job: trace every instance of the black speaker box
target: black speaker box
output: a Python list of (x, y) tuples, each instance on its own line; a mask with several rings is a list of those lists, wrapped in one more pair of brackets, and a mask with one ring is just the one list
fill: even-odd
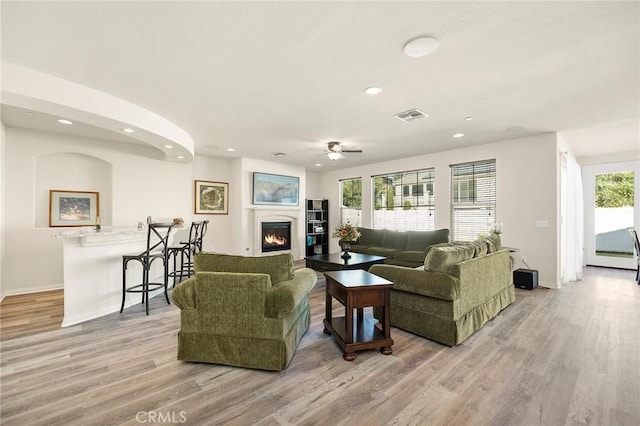
[(513, 282), (515, 287), (518, 288), (531, 290), (538, 286), (538, 271), (529, 269), (517, 269), (513, 271)]

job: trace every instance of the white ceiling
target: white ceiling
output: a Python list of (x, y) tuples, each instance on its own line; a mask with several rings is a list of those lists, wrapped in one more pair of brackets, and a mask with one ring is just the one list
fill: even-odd
[[(224, 157), (250, 157), (300, 165), (316, 170), (356, 165), (555, 131), (564, 132), (575, 156), (639, 150), (638, 121), (640, 114), (640, 2), (321, 2), (1, 2), (2, 60), (54, 75), (121, 98), (159, 114), (184, 129), (194, 140), (196, 154)], [(2, 120), (9, 125), (51, 129), (47, 115), (32, 115), (4, 106)], [(439, 39), (439, 49), (425, 58), (404, 57), (403, 44), (422, 34)], [(363, 154), (350, 154), (333, 164), (322, 154), (328, 141), (341, 140), (346, 149), (363, 149)], [(394, 118), (394, 114), (416, 107), (431, 117), (406, 123)], [(615, 142), (604, 143), (585, 129), (616, 129)], [(377, 96), (364, 95), (364, 89), (375, 84), (384, 90)], [(110, 139), (109, 132), (96, 128), (96, 137)], [(128, 137), (113, 134), (115, 141), (131, 141)], [(461, 132), (465, 137), (453, 140), (452, 134)], [(274, 159), (276, 151), (288, 154)]]

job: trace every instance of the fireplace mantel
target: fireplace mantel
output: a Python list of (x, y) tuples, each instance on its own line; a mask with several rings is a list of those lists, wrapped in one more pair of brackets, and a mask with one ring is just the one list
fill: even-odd
[(301, 239), (304, 234), (299, 228), (301, 223), (300, 216), (303, 211), (302, 209), (288, 206), (278, 207), (280, 206), (267, 206), (263, 207), (259, 207), (254, 207), (250, 209), (253, 213), (253, 222), (254, 226), (253, 231), (254, 238), (253, 247), (253, 256), (263, 256), (273, 254), (268, 252), (263, 254), (262, 250), (261, 227), (262, 222), (291, 221), (291, 250), (287, 251), (279, 251), (278, 253), (292, 252), (294, 259), (300, 259), (300, 255)]

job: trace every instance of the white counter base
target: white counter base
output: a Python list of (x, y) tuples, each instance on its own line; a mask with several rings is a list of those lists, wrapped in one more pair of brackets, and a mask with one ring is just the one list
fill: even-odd
[[(146, 231), (108, 232), (85, 236), (71, 234), (63, 235), (64, 283), (64, 315), (62, 327), (66, 327), (111, 313), (120, 311), (122, 297), (122, 258), (123, 254), (140, 253), (146, 249)], [(141, 283), (142, 271), (140, 262), (130, 261), (127, 270), (127, 287)], [(160, 260), (153, 263), (150, 275), (150, 282), (163, 282), (163, 274)], [(135, 304), (141, 304), (141, 293), (127, 293), (125, 299), (125, 308)], [(164, 289), (158, 289), (150, 294), (150, 298), (163, 293)]]

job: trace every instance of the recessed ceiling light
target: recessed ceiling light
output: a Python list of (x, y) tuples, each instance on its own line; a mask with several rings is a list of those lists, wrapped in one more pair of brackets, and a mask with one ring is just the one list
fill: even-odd
[(233, 152), (236, 150), (233, 148), (227, 148), (226, 151), (229, 152)]
[(413, 57), (420, 57), (425, 56), (431, 53), (437, 49), (439, 43), (436, 39), (428, 37), (419, 37), (411, 40), (405, 44), (404, 48), (404, 52), (406, 56)]
[(454, 138), (461, 138), (465, 135), (462, 133), (457, 133), (452, 136)]
[(171, 145), (167, 145), (169, 144), (163, 146), (168, 149), (172, 149), (174, 147)]
[(184, 156), (177, 156), (178, 159), (184, 159)]
[(376, 95), (382, 92), (382, 89), (379, 87), (372, 86), (365, 89), (365, 94), (370, 95)]
[(323, 165), (320, 163), (316, 163), (315, 165), (316, 167), (320, 167)]
[(65, 119), (58, 119), (58, 122), (62, 124), (70, 125), (74, 123), (73, 122), (69, 120)]
[(464, 120), (469, 121), (473, 119), (471, 116), (468, 116), (464, 118), (466, 119)]
[(133, 133), (134, 131), (133, 129), (129, 128), (124, 128), (123, 131), (127, 133)]

